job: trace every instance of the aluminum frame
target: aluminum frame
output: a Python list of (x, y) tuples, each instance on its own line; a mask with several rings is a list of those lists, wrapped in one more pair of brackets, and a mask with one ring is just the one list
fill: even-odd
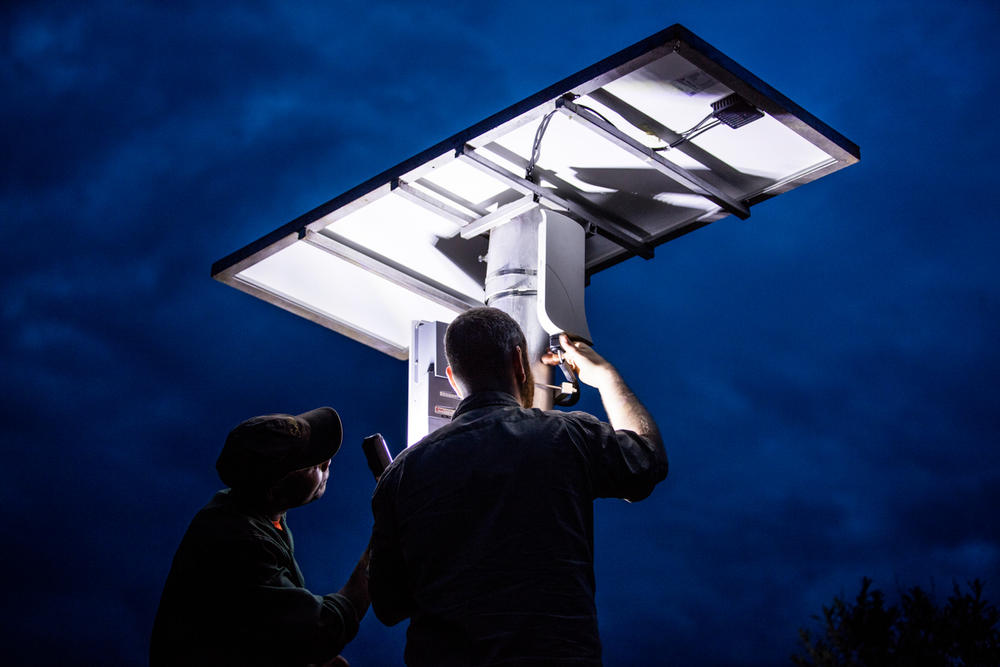
[[(321, 313), (287, 295), (273, 293), (239, 277), (240, 272), (300, 241), (320, 248), (434, 302), (453, 308), (472, 307), (480, 302), (406, 266), (328, 232), (325, 228), (384, 196), (398, 195), (452, 223), (463, 240), (482, 235), (534, 205), (547, 205), (579, 220), (611, 244), (600, 256), (586, 259), (586, 278), (632, 256), (653, 258), (655, 247), (715, 221), (729, 213), (745, 219), (752, 205), (859, 161), (859, 147), (682, 26), (676, 24), (602, 60), (481, 121), (351, 189), (213, 263), (211, 277), (399, 358), (406, 358), (406, 349), (347, 321)], [(829, 160), (791, 174), (738, 200), (574, 104), (571, 98), (588, 94), (634, 124), (654, 128), (661, 137), (680, 136), (651, 117), (602, 87), (674, 52), (830, 156)], [(538, 183), (524, 179), (484, 155), (491, 152), (502, 157), (503, 147), (492, 142), (554, 110), (581, 121), (583, 126), (642, 160), (672, 180), (718, 205), (722, 209), (653, 234), (582, 196), (575, 196), (571, 185), (540, 168)], [(504, 181), (519, 196), (492, 211), (424, 178), (427, 174), (457, 158)], [(724, 177), (728, 166), (691, 142), (672, 149), (702, 161)], [(508, 162), (518, 163), (521, 158), (509, 156)]]

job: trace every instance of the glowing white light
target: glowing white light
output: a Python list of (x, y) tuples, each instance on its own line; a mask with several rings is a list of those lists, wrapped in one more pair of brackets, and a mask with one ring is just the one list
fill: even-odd
[(411, 321), (430, 318), (449, 323), (460, 311), (450, 309), (315, 247), (301, 242), (287, 247), (237, 274), (237, 278), (282, 297), (330, 319), (367, 333), (404, 349), (409, 347)]
[(714, 128), (695, 138), (695, 143), (744, 174), (777, 180), (819, 164), (831, 161), (831, 156), (810, 143), (770, 116), (766, 116), (736, 130), (724, 125)]
[[(678, 134), (695, 126), (712, 111), (711, 104), (732, 93), (731, 89), (707, 77), (700, 79), (691, 74), (697, 69), (679, 54), (671, 54), (604, 86), (606, 90)], [(772, 117), (766, 116), (737, 129), (720, 125), (694, 138), (692, 142), (743, 175), (779, 180), (831, 160), (829, 155)], [(677, 150), (663, 152), (664, 157), (686, 169), (706, 169), (705, 165)], [(694, 94), (676, 82), (689, 80), (705, 87)], [(760, 190), (760, 182), (746, 182), (741, 195), (745, 196)]]
[(332, 232), (410, 268), (417, 272), (480, 301), (484, 300), (484, 286), (468, 275), (437, 248), (438, 239), (454, 237), (460, 231), (456, 222), (434, 213), (394, 193), (380, 198), (326, 227)]
[(495, 197), (509, 188), (506, 184), (463, 162), (455, 160), (426, 174), (423, 179), (441, 186), (461, 197), (474, 203), (480, 203)]
[[(693, 75), (698, 69), (678, 54), (671, 54), (650, 63), (642, 68), (603, 86), (606, 90), (678, 134), (694, 126), (711, 111), (711, 102), (722, 98), (734, 91), (705, 75), (699, 78)], [(695, 82), (696, 93), (689, 92), (694, 89), (682, 87), (684, 81)]]
[[(616, 170), (644, 170), (649, 168), (646, 162), (632, 155), (586, 127), (558, 112), (552, 118), (542, 140), (539, 167), (552, 172), (559, 178), (583, 192), (594, 193), (614, 193), (618, 188), (606, 186), (599, 181), (584, 181), (587, 173), (602, 172), (606, 173)], [(524, 155), (526, 159), (530, 157), (536, 126), (528, 124), (499, 139), (495, 143)]]
[[(442, 142), (435, 151), (404, 162), (374, 181), (295, 220), (268, 240), (232, 254), (213, 271), (220, 280), (252, 285), (266, 293), (261, 296), (399, 357), (409, 348), (411, 320), (450, 321), (464, 306), (484, 301), (484, 234), (531, 207), (564, 210), (600, 231), (585, 237), (573, 260), (592, 273), (636, 253), (639, 241), (652, 245), (731, 213), (744, 216), (748, 205), (762, 195), (779, 193), (858, 161), (856, 146), (753, 79), (678, 26), (662, 33), (663, 41), (639, 57), (634, 47), (606, 59), (602, 71), (574, 76), (572, 87), (556, 88), (499, 113), (486, 122)], [(721, 123), (699, 134), (696, 130), (711, 122), (712, 105), (736, 90), (769, 113), (735, 130)], [(548, 111), (554, 111), (541, 140), (535, 178), (538, 186), (523, 181), (539, 128)], [(582, 302), (578, 294), (561, 293), (550, 299), (553, 314), (556, 301)], [(576, 116), (558, 101), (567, 95), (584, 110)], [(588, 108), (607, 120), (615, 131), (588, 121)], [(656, 154), (631, 147), (621, 134)], [(677, 144), (687, 130), (691, 137)]]
[(719, 206), (711, 201), (699, 195), (683, 193), (660, 193), (653, 196), (654, 200), (677, 207), (702, 210), (707, 213), (715, 212), (720, 210)]

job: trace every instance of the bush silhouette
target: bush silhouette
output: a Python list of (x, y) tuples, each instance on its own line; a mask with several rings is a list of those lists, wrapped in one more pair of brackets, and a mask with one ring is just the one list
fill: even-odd
[(792, 662), (799, 667), (938, 667), (988, 667), (1000, 665), (1000, 611), (983, 597), (984, 583), (977, 579), (968, 584), (969, 591), (962, 592), (958, 583), (953, 584), (953, 592), (942, 607), (938, 607), (929, 595), (917, 586), (903, 592), (898, 605), (887, 606), (884, 594), (871, 586), (872, 579), (864, 577), (859, 594), (852, 603), (836, 596), (831, 605), (823, 608), (823, 617), (813, 616), (823, 624), (822, 634), (815, 639), (808, 629), (799, 629), (801, 647), (804, 653), (791, 655)]

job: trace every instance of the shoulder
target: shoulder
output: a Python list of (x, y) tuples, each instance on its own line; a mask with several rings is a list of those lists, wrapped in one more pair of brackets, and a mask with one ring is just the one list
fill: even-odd
[(255, 522), (250, 514), (240, 509), (227, 489), (216, 493), (209, 503), (196, 513), (191, 523), (191, 528), (202, 531), (226, 534), (236, 532), (252, 531)]
[(602, 438), (614, 434), (614, 428), (609, 424), (588, 413), (580, 411), (565, 412), (556, 410), (538, 411), (546, 420), (559, 425), (580, 437), (593, 438)]
[(213, 550), (223, 553), (254, 551), (259, 552), (273, 552), (282, 550), (265, 520), (241, 509), (227, 491), (219, 491), (209, 503), (196, 513), (189, 526), (182, 543), (192, 548), (204, 551)]
[(608, 425), (590, 413), (579, 411), (570, 411), (548, 410), (546, 411), (537, 411), (546, 416), (555, 419), (559, 419), (575, 423), (581, 423), (589, 425)]

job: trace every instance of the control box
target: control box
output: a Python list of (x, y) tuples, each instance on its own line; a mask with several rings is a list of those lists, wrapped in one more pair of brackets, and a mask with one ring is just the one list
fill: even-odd
[(447, 361), (444, 350), (444, 336), (448, 323), (439, 322), (415, 321), (413, 325), (409, 359), (408, 385), (408, 415), (407, 446), (412, 445), (428, 434), (449, 422), (460, 400), (448, 381), (446, 373)]

